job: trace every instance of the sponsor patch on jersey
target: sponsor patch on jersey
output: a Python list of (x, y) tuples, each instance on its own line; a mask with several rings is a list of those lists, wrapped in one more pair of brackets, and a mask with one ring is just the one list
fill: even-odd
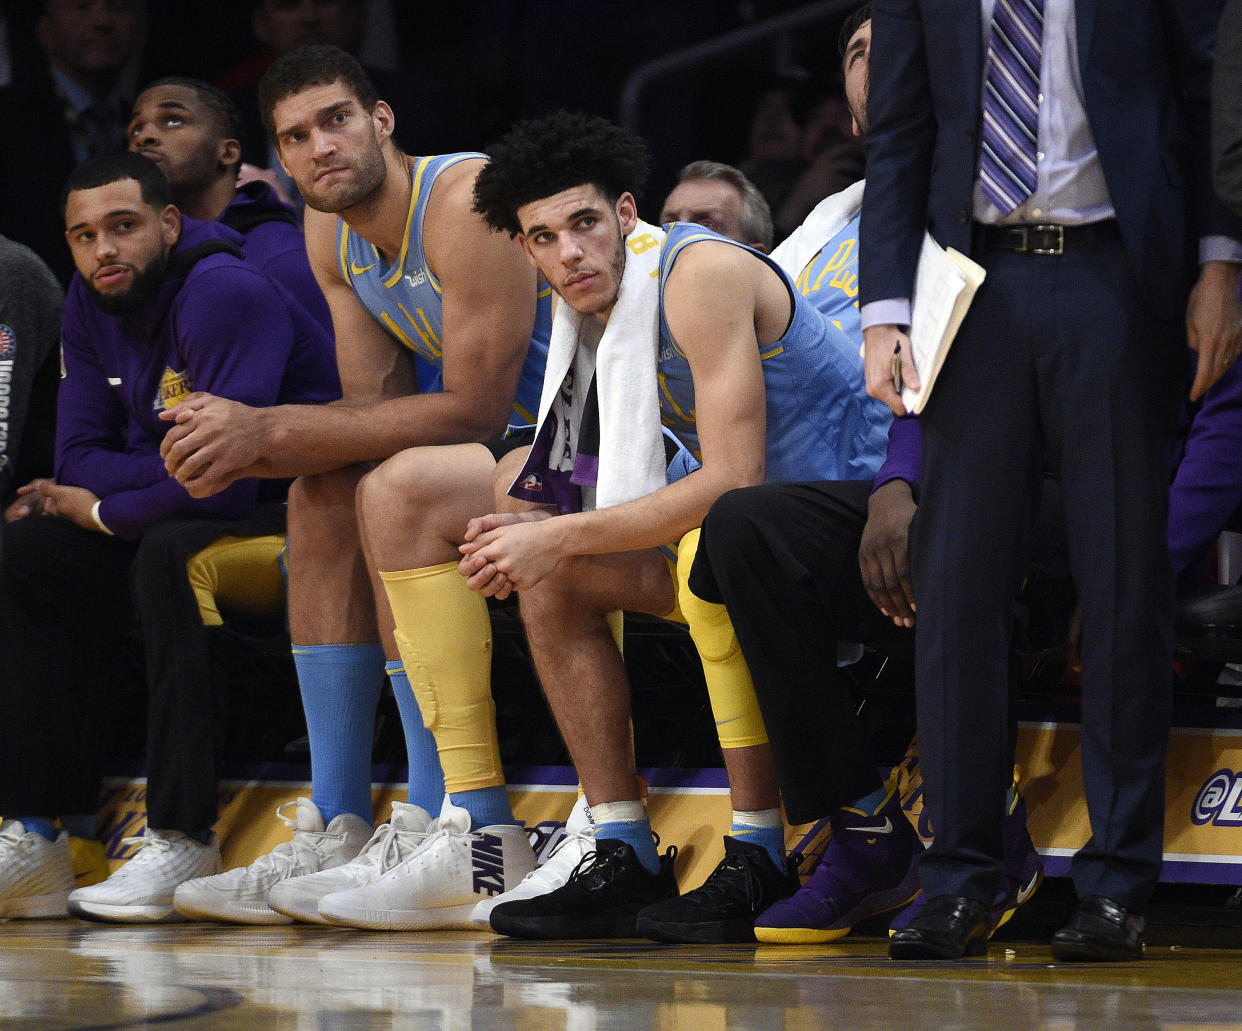
[(167, 367), (161, 378), (159, 394), (155, 401), (153, 406), (156, 411), (168, 410), (174, 407), (193, 390), (187, 370), (177, 371)]
[(404, 278), (409, 284), (413, 288), (423, 285), (427, 279), (426, 273), (424, 269), (417, 269), (414, 273), (405, 275)]
[(1210, 823), (1217, 826), (1242, 826), (1242, 773), (1227, 769), (1220, 769), (1211, 775), (1198, 792), (1192, 808), (1191, 817), (1194, 823), (1201, 826)]
[(16, 335), (13, 329), (9, 326), (4, 324), (0, 324), (0, 360), (4, 360), (11, 359), (15, 356), (17, 347)]
[(543, 492), (543, 484), (542, 479), (538, 474), (532, 473), (524, 478), (520, 484), (520, 488), (527, 491), (539, 493)]

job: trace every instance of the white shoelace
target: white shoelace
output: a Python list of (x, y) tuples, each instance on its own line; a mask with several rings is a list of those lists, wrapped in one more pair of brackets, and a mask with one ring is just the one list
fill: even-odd
[(299, 829), (296, 818), (285, 815), (292, 806), (295, 810), (299, 803), (295, 800), (286, 802), (277, 807), (276, 815), (293, 833), (292, 839), (276, 846), (270, 852), (258, 857), (248, 868), (258, 874), (272, 869), (286, 874), (294, 869), (299, 858), (306, 855), (323, 856), (318, 844), (323, 841), (344, 841), (345, 833)]
[(414, 852), (423, 844), (435, 827), (434, 822), (426, 831), (406, 830), (396, 828), (392, 823), (385, 823), (378, 826), (370, 839), (353, 862), (360, 863), (364, 861), (381, 873), (393, 868)]

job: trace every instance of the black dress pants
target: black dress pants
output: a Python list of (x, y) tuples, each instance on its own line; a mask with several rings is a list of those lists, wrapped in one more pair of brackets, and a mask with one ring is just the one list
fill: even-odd
[(795, 824), (818, 819), (874, 790), (881, 783), (869, 738), (857, 716), (850, 688), (837, 668), (837, 642), (852, 641), (869, 644), (887, 655), (909, 660), (913, 647), (913, 631), (897, 627), (874, 606), (862, 584), (858, 556), (871, 488), (871, 481), (770, 484), (728, 492), (717, 501), (705, 519), (689, 586), (699, 597), (726, 604), (750, 669), (771, 744), (787, 815)]
[(913, 537), (913, 577), (918, 600), (916, 678), (919, 746), (926, 805), (937, 835), (919, 870), (927, 895), (953, 894), (989, 903), (1000, 883), (1001, 828), (1012, 757), (1008, 741), (1007, 676), (1014, 596), (1027, 553), (1037, 491), (1044, 466), (1061, 486), (1069, 559), (1082, 610), (1082, 767), (1092, 836), (1072, 862), (1078, 894), (1102, 894), (1141, 911), (1158, 877), (1161, 864), (1165, 762), (1170, 717), (1172, 577), (1166, 543), (1168, 472), (1175, 412), (1185, 384), (1185, 324), (1154, 317), (1141, 295), (1115, 227), (1104, 227), (1092, 246), (1051, 256), (981, 251), (987, 275), (920, 417), (923, 435), (920, 510)]

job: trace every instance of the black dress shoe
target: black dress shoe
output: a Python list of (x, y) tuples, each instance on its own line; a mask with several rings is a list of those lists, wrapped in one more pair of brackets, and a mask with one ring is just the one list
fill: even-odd
[(1054, 934), (1051, 940), (1051, 952), (1058, 961), (1115, 961), (1136, 960), (1142, 958), (1145, 923), (1143, 916), (1132, 913), (1109, 898), (1102, 896), (1085, 896), (1079, 902), (1070, 922)]
[(965, 956), (977, 956), (986, 954), (989, 925), (989, 911), (987, 906), (975, 900), (957, 896), (944, 895), (929, 899), (920, 912), (909, 925), (895, 932), (890, 938), (889, 951), (890, 959), (956, 959)]

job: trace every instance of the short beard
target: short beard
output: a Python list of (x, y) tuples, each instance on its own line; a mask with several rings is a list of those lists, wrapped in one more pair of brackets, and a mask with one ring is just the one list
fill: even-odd
[(161, 253), (155, 257), (140, 270), (136, 270), (131, 285), (123, 291), (107, 293), (101, 292), (90, 279), (86, 281), (93, 300), (105, 314), (113, 316), (131, 316), (147, 308), (154, 301), (164, 280), (168, 261), (167, 256)]
[(316, 197), (312, 194), (303, 194), (303, 198), (307, 206), (317, 211), (330, 214), (339, 214), (358, 206), (377, 192), (385, 177), (386, 167), (382, 149), (378, 146), (356, 169), (355, 180), (346, 191), (328, 200)]

